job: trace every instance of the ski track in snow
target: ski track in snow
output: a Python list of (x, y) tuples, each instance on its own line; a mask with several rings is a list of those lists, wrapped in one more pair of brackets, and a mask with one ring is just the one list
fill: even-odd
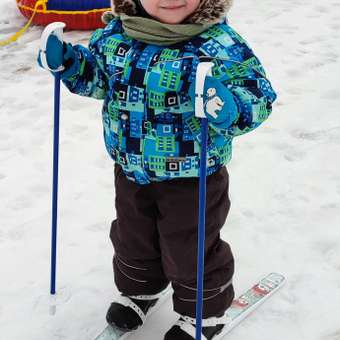
[[(235, 286), (237, 295), (244, 291), (259, 278), (272, 270), (287, 275), (287, 285), (226, 338), (233, 340), (267, 340), (271, 339), (310, 340), (339, 340), (340, 278), (340, 184), (339, 163), (340, 141), (340, 117), (338, 112), (340, 93), (339, 71), (340, 67), (340, 0), (263, 0), (259, 1), (237, 0), (229, 15), (230, 23), (249, 43), (262, 62), (278, 96), (272, 117), (256, 131), (234, 140), (234, 158), (228, 166), (231, 180), (230, 192), (232, 208), (222, 235), (232, 246), (236, 260)], [(62, 89), (60, 145), (60, 165), (57, 297), (54, 301), (49, 295), (50, 223), (53, 119), (52, 115), (53, 81), (50, 75), (37, 67), (36, 58), (42, 28), (33, 26), (17, 43), (0, 49), (0, 115), (1, 119), (0, 142), (0, 338), (5, 340), (38, 339), (92, 340), (105, 324), (105, 313), (114, 293), (111, 266), (112, 251), (108, 236), (110, 221), (115, 217), (112, 163), (106, 153), (102, 139), (101, 102), (75, 96)], [(177, 318), (169, 303), (149, 319), (148, 325), (136, 334), (135, 339), (159, 340)], [(18, 30), (25, 22), (16, 9), (14, 0), (1, 0), (0, 39)], [(85, 44), (90, 32), (66, 32), (65, 39), (71, 42)]]

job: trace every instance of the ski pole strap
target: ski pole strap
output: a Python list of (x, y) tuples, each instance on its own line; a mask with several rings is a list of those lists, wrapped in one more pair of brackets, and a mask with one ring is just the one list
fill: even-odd
[(49, 39), (51, 35), (55, 35), (61, 43), (60, 50), (61, 55), (62, 53), (63, 31), (64, 27), (66, 26), (65, 23), (61, 22), (54, 22), (45, 27), (45, 28), (41, 36), (40, 43), (40, 49), (39, 53), (41, 64), (41, 66), (45, 69), (50, 71), (54, 73), (58, 73), (64, 71), (65, 67), (62, 65), (55, 69), (51, 69), (48, 64), (47, 57), (47, 46)]
[(195, 116), (201, 118), (206, 118), (204, 107), (204, 88), (205, 78), (212, 75), (212, 71), (211, 70), (214, 65), (214, 63), (210, 62), (200, 62), (197, 66), (196, 74), (195, 91)]

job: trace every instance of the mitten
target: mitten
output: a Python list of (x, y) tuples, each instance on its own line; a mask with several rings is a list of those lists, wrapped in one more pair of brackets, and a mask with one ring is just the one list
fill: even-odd
[[(46, 58), (48, 66), (52, 70), (57, 70), (61, 66), (65, 67), (61, 74), (61, 78), (65, 79), (75, 73), (79, 62), (76, 57), (75, 51), (73, 47), (70, 43), (61, 42), (56, 35), (52, 34), (48, 37), (46, 48)], [(45, 52), (39, 51), (38, 60), (39, 67), (43, 67), (41, 60), (40, 54)]]
[[(233, 95), (230, 90), (217, 79), (211, 76), (207, 76), (205, 80), (204, 87), (203, 99), (204, 105), (204, 111), (208, 121), (218, 127), (227, 128), (231, 126), (234, 121), (238, 118), (238, 110)], [(188, 92), (190, 96), (193, 104), (195, 103), (195, 85), (193, 82)]]

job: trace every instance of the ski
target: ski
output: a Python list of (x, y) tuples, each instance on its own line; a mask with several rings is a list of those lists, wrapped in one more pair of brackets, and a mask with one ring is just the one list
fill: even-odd
[[(131, 335), (136, 331), (129, 331), (127, 332), (111, 326), (112, 325), (107, 325), (104, 329), (95, 339), (96, 340), (122, 340)], [(147, 314), (148, 317), (152, 314), (156, 312), (168, 299), (171, 296), (172, 290), (171, 288), (167, 288), (162, 294), (157, 302), (154, 306), (150, 308)]]
[[(256, 309), (271, 296), (282, 287), (285, 281), (285, 277), (283, 275), (276, 273), (271, 273), (263, 278), (243, 294), (233, 301), (233, 302), (226, 312), (226, 319), (228, 321), (219, 334), (213, 337), (213, 340), (220, 340), (233, 329), (252, 312)], [(104, 330), (95, 340), (123, 340), (128, 336), (133, 335), (134, 332), (124, 332), (111, 326), (107, 326)], [(149, 315), (156, 311), (167, 299), (170, 294), (170, 289), (160, 299), (153, 309), (150, 309)]]
[(213, 340), (220, 340), (233, 329), (242, 321), (252, 312), (256, 309), (271, 296), (282, 287), (285, 282), (285, 277), (278, 273), (270, 273), (243, 294), (233, 301), (232, 305), (228, 309), (226, 312), (227, 320), (229, 320), (219, 334), (213, 337)]

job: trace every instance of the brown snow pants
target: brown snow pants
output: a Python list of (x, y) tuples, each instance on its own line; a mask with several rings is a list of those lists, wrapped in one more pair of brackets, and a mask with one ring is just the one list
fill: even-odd
[[(142, 185), (137, 184), (127, 179), (119, 165), (115, 164), (115, 178), (117, 219), (112, 222), (110, 236), (115, 252), (113, 263), (115, 283), (120, 292), (127, 295), (149, 295), (158, 293), (162, 290), (171, 282), (174, 291), (173, 298), (174, 309), (177, 313), (195, 318), (197, 254), (198, 194), (199, 178), (182, 178)], [(229, 179), (227, 169), (223, 167), (207, 178), (206, 207), (206, 235), (203, 318), (221, 315), (230, 305), (234, 296), (234, 291), (231, 282), (234, 270), (234, 260), (229, 245), (220, 239), (220, 230), (224, 224), (230, 207), (230, 203), (228, 195)]]

